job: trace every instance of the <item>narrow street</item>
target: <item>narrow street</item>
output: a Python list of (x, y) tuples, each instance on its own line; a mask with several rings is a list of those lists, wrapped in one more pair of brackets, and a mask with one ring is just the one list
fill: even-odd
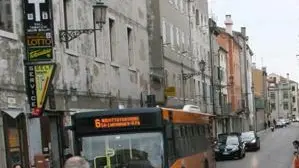
[(292, 141), (299, 138), (299, 124), (297, 123), (295, 124), (293, 123), (286, 128), (277, 129), (273, 132), (267, 131), (260, 135), (261, 139), (261, 150), (256, 152), (247, 152), (245, 158), (241, 160), (231, 160), (221, 161), (217, 162), (217, 168), (290, 168), (294, 149), (292, 145)]

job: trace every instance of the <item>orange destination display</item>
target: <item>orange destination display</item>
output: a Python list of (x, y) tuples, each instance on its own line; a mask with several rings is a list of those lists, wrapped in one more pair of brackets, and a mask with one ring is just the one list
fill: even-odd
[(131, 130), (134, 131), (138, 130), (151, 129), (157, 129), (162, 128), (163, 123), (162, 122), (162, 118), (161, 113), (153, 112), (146, 113), (142, 112), (139, 113), (135, 112), (135, 114), (131, 114), (128, 112), (128, 114), (121, 113), (115, 114), (111, 114), (111, 112), (104, 113), (104, 112), (80, 113), (73, 117), (73, 121), (74, 125), (73, 127), (78, 135), (83, 135), (99, 133), (103, 134), (107, 133), (116, 132), (120, 132), (124, 131), (127, 132)]
[(124, 127), (139, 126), (141, 125), (139, 116), (133, 116), (129, 117), (123, 117), (105, 118), (98, 118), (94, 119), (94, 127), (97, 128), (115, 128)]

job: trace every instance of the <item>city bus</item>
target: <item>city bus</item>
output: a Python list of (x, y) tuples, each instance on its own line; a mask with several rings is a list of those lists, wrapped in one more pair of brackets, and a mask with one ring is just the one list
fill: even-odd
[(72, 115), (72, 124), (70, 128), (74, 136), (74, 154), (84, 157), (90, 164), (92, 168), (133, 168), (138, 167), (161, 168), (215, 168), (216, 166), (212, 147), (213, 145), (213, 128), (214, 116), (194, 110), (154, 107), (156, 108), (135, 108), (108, 110), (92, 111), (76, 113)]

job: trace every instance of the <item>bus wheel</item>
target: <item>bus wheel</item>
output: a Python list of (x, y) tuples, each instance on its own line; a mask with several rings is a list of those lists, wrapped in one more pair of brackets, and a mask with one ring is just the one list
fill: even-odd
[(209, 164), (208, 160), (205, 160), (204, 164), (204, 168), (209, 168)]

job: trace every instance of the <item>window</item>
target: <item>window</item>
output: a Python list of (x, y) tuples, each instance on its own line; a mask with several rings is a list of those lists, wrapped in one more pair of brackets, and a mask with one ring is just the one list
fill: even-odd
[(165, 18), (162, 18), (162, 33), (163, 43), (165, 44), (167, 40), (166, 31), (166, 23)]
[(296, 108), (293, 108), (293, 111), (296, 111)]
[(276, 92), (270, 92), (270, 97), (273, 101), (274, 100), (276, 96), (275, 93)]
[(199, 11), (200, 10), (196, 9), (196, 25), (199, 25), (200, 23), (199, 15)]
[(274, 110), (276, 109), (276, 104), (275, 103), (271, 103), (271, 109)]
[(175, 7), (177, 10), (179, 6), (178, 1), (179, 0), (174, 0)]
[(127, 38), (128, 42), (127, 40), (128, 46), (128, 54), (129, 62), (129, 66), (133, 66), (134, 62), (133, 46), (132, 32), (132, 28), (127, 27)]
[(199, 80), (197, 84), (198, 86), (198, 94), (197, 92), (198, 95), (196, 96), (199, 96), (201, 92), (200, 90), (201, 88), (201, 84)]
[(213, 95), (214, 97), (213, 93), (213, 89), (212, 85), (209, 86), (210, 94), (210, 102), (213, 103)]
[(283, 97), (284, 99), (288, 99), (288, 92), (286, 91), (283, 92)]
[(2, 31), (13, 33), (13, 24), (12, 7), (12, 0), (5, 0), (3, 1), (4, 0), (0, 1), (0, 30), (4, 30)]
[(288, 110), (289, 109), (289, 105), (288, 102), (284, 102), (283, 104), (283, 108), (284, 110)]
[(181, 35), (182, 40), (181, 38), (182, 44), (183, 51), (185, 48), (185, 34), (182, 30)]
[(113, 19), (109, 19), (109, 31), (110, 47), (110, 54), (111, 62), (114, 61), (115, 61), (116, 47), (116, 36), (115, 21)]
[(176, 39), (177, 45), (179, 48), (180, 44), (180, 32), (179, 28), (176, 28)]
[(201, 84), (203, 85), (203, 100), (206, 101), (207, 93), (207, 84), (205, 83)]
[(174, 25), (170, 24), (170, 42), (173, 48), (174, 44), (174, 35), (173, 26)]
[(180, 9), (183, 14), (184, 12), (184, 0), (180, 0)]
[[(163, 146), (163, 137), (161, 133), (149, 132), (145, 133), (123, 134), (118, 134), (98, 136), (83, 137), (81, 143), (81, 151), (80, 151), (85, 158), (91, 165), (91, 167), (96, 167), (94, 164), (94, 158), (98, 156), (104, 156), (108, 148), (114, 150), (116, 154), (111, 158), (111, 167), (125, 167), (128, 163), (130, 167), (130, 162), (132, 162), (132, 158), (136, 158), (136, 157), (141, 159), (145, 158), (151, 163), (152, 167), (162, 167), (163, 163), (162, 155), (164, 151)], [(98, 167), (105, 167), (106, 163), (106, 157), (102, 157), (97, 160)], [(146, 153), (146, 157), (142, 156)]]
[(292, 86), (292, 91), (295, 91), (295, 86)]
[(185, 9), (187, 15), (188, 15), (190, 11), (189, 10), (189, 1), (187, 0), (185, 2), (185, 7), (186, 11)]
[(296, 99), (293, 95), (292, 100), (292, 102), (295, 103), (296, 101)]

